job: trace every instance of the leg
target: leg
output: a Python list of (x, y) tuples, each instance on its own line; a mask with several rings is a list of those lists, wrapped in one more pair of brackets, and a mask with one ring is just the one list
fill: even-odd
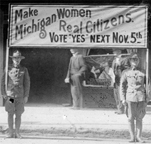
[(141, 139), (142, 131), (142, 120), (141, 119), (137, 119), (136, 122), (136, 130), (137, 134), (136, 137), (136, 141), (139, 142), (143, 143), (146, 142)]
[[(72, 97), (71, 92), (67, 92), (70, 93), (68, 95), (69, 99), (69, 103), (65, 104), (63, 104), (64, 107), (68, 107), (73, 106), (73, 101)], [(67, 84), (68, 88), (71, 89), (70, 84)]]
[(80, 105), (79, 103), (80, 108), (84, 108), (83, 97), (83, 96), (82, 94), (79, 98), (80, 103), (79, 101)]
[[(73, 99), (71, 94), (70, 92), (69, 99), (69, 105), (72, 106), (73, 104)], [(70, 89), (70, 84), (69, 87)]]
[(21, 116), (24, 111), (24, 105), (23, 98), (16, 100), (15, 103), (16, 107), (15, 116), (16, 114), (15, 121), (15, 137), (18, 138), (22, 138), (19, 131), (20, 131), (21, 120)]
[(136, 103), (132, 102), (127, 102), (127, 108), (128, 106), (127, 110), (128, 108), (127, 112), (128, 120), (128, 124), (130, 136), (131, 137), (129, 142), (135, 142), (135, 124), (134, 124), (136, 109)]
[(14, 119), (13, 121), (15, 107), (14, 104), (15, 103), (10, 102), (10, 98), (9, 100), (8, 98), (5, 104), (5, 109), (8, 113), (8, 124), (9, 132), (7, 138), (12, 138), (13, 136), (13, 125), (14, 121), (13, 123)]
[(80, 75), (76, 74), (71, 77), (72, 81), (71, 87), (71, 91), (73, 98), (73, 106), (77, 107), (81, 107), (82, 109), (83, 105), (83, 99), (82, 84), (82, 77)]
[(14, 114), (10, 113), (8, 113), (8, 121), (9, 133), (7, 137), (8, 138), (12, 138), (13, 136), (13, 120)]
[(117, 106), (117, 112), (114, 113), (119, 114), (123, 114), (124, 112), (124, 107), (121, 101), (119, 91), (119, 87), (117, 84), (116, 87), (114, 90), (114, 93), (115, 97), (114, 95)]
[(71, 91), (73, 102), (73, 108), (77, 108), (79, 106), (78, 103), (78, 97), (77, 90), (76, 86), (72, 85), (71, 86)]
[(145, 106), (144, 107), (145, 103), (143, 102), (138, 102), (137, 105), (137, 109), (136, 124), (136, 132), (137, 130), (136, 141), (139, 142), (144, 143), (145, 141), (141, 139), (142, 133), (142, 129), (143, 125), (142, 124), (142, 120), (146, 113)]
[(78, 104), (79, 102), (79, 107), (82, 108), (84, 107), (83, 98), (83, 94), (82, 81), (82, 76), (80, 75), (81, 76), (77, 75), (77, 86), (79, 98), (78, 100), (79, 100)]
[(20, 131), (21, 119), (21, 114), (16, 114), (15, 123), (15, 137), (18, 138), (22, 138), (19, 131)]
[(130, 120), (129, 118), (128, 123), (129, 130), (130, 136), (131, 137), (129, 141), (130, 142), (135, 142), (135, 128), (134, 119), (132, 120), (133, 119)]
[(118, 89), (114, 88), (114, 98), (116, 103), (117, 109), (118, 107), (118, 99), (117, 94), (117, 90)]

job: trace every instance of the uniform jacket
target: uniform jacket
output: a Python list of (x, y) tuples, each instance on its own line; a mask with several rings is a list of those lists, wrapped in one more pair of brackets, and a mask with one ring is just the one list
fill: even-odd
[(7, 90), (6, 92), (5, 85), (5, 72), (2, 78), (1, 85), (1, 91), (2, 95), (4, 95), (11, 96), (16, 98), (21, 97), (29, 97), (30, 83), (30, 79), (27, 68), (21, 66), (15, 67), (12, 65), (11, 64), (8, 68), (8, 79), (7, 86)]
[(145, 86), (146, 82), (146, 78), (145, 73), (139, 70), (140, 69), (135, 69), (129, 68), (131, 69), (128, 69), (124, 71), (123, 71), (120, 84), (120, 92), (121, 100), (125, 100), (133, 102), (145, 101), (146, 97), (146, 90)]
[(87, 69), (86, 66), (83, 56), (81, 54), (79, 54), (75, 56), (72, 56), (70, 59), (67, 75), (67, 78), (71, 78), (71, 75), (78, 74), (82, 76), (84, 76), (86, 69)]

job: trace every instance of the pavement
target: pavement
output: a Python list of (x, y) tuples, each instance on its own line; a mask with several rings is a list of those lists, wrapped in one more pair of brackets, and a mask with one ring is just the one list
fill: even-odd
[[(115, 109), (105, 108), (86, 108), (79, 110), (74, 110), (69, 107), (63, 107), (62, 105), (48, 104), (26, 104), (24, 113), (22, 116), (21, 133), (23, 137), (61, 137), (76, 138), (80, 137), (98, 139), (98, 138), (109, 139), (125, 139), (125, 140), (129, 139), (129, 135), (127, 122), (127, 118), (125, 114), (119, 115), (115, 114)], [(143, 135), (142, 133), (143, 138), (150, 142), (151, 144), (151, 105), (147, 105), (147, 111), (146, 115), (143, 120)], [(7, 132), (7, 114), (4, 107), (0, 107), (0, 138), (5, 137), (5, 136)]]
[[(3, 144), (129, 144), (129, 142), (127, 140), (123, 139), (105, 139), (99, 138), (101, 139), (87, 138), (81, 138), (81, 137), (79, 138), (75, 137), (77, 138), (61, 137), (38, 137), (40, 136), (36, 137), (31, 136), (33, 137), (31, 137), (27, 136), (29, 137), (24, 137), (24, 139), (8, 139), (0, 138), (0, 143)], [(151, 142), (151, 141), (146, 141), (146, 144), (150, 144)]]

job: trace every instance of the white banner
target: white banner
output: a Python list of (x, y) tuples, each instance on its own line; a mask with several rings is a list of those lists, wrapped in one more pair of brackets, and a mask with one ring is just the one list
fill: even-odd
[(66, 47), (64, 48), (73, 47), (89, 47), (94, 48), (101, 47), (99, 48), (112, 47), (138, 48), (147, 48), (147, 21), (148, 7), (145, 5), (138, 6), (118, 5), (103, 5), (99, 6), (93, 5), (11, 5), (10, 22), (9, 42), (9, 46), (29, 46), (52, 47)]

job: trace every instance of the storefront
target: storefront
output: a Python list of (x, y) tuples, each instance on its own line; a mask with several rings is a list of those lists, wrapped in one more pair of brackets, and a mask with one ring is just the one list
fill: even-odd
[[(127, 56), (133, 51), (137, 52), (141, 59), (140, 67), (146, 71), (146, 75), (148, 76), (148, 46), (147, 25), (147, 21), (148, 9), (147, 5), (141, 5), (137, 6), (133, 5), (38, 5), (16, 5), (10, 5), (9, 33), (6, 57), (6, 68), (8, 65), (8, 56), (12, 49), (17, 48), (24, 50), (25, 48), (30, 54), (29, 56), (35, 56), (31, 55), (32, 52), (39, 48), (41, 52), (42, 51), (46, 51), (48, 52), (45, 59), (49, 59), (52, 55), (52, 52), (49, 56), (49, 49), (54, 50), (60, 50), (60, 58), (66, 61), (66, 68), (62, 69), (64, 74), (67, 69), (67, 64), (70, 55), (67, 49), (74, 48), (79, 48), (84, 56), (90, 69), (97, 67), (106, 63), (111, 63), (115, 56), (112, 51), (114, 47), (114, 49), (122, 49), (123, 53), (123, 58)], [(113, 87), (112, 82), (103, 77), (100, 79), (91, 79), (85, 81), (84, 86), (87, 105), (90, 102), (93, 106), (96, 105), (96, 107), (114, 107), (115, 104), (113, 96)], [(60, 75), (62, 82), (65, 75)], [(61, 55), (61, 52), (66, 54)], [(60, 60), (59, 65), (62, 64)], [(55, 51), (53, 56), (55, 57)], [(62, 68), (60, 65), (60, 71)], [(53, 81), (55, 84), (56, 80)], [(91, 103), (93, 100), (94, 104)], [(36, 62), (32, 64), (35, 65)], [(43, 69), (46, 67), (44, 65)], [(29, 55), (25, 53), (27, 56)], [(51, 60), (50, 63), (51, 66)]]

